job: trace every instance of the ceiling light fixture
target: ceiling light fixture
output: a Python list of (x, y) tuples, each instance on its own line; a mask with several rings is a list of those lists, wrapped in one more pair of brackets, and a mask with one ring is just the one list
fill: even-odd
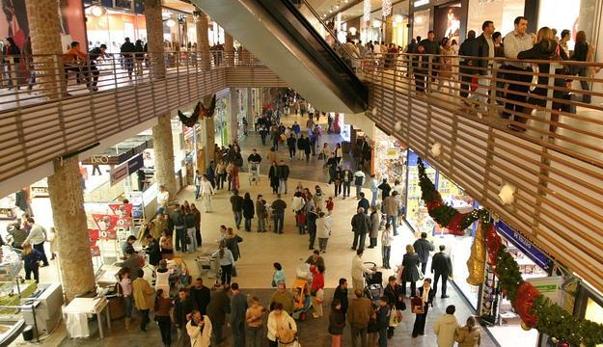
[(94, 5), (90, 7), (90, 12), (93, 16), (98, 17), (102, 16), (106, 13), (106, 9), (102, 6), (96, 5)]

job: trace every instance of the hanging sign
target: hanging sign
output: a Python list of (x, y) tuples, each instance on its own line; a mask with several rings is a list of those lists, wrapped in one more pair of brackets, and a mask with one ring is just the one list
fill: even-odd
[(539, 249), (530, 241), (518, 232), (514, 230), (502, 221), (496, 223), (497, 231), (516, 247), (524, 253), (529, 258), (540, 267), (547, 272), (551, 269), (553, 261), (546, 254)]

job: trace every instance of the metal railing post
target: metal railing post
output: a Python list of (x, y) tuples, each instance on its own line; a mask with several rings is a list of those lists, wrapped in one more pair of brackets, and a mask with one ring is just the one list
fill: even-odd
[(496, 92), (497, 94), (497, 82), (498, 66), (496, 61), (494, 60), (492, 63), (490, 70), (491, 71), (490, 84), (489, 88), (490, 94), (488, 99), (489, 101), (489, 108), (487, 113), (490, 119), (496, 119), (498, 114), (497, 107)]

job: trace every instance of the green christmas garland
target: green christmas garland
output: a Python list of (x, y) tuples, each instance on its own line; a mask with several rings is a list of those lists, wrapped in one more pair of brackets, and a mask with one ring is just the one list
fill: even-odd
[[(500, 245), (496, 254), (496, 274), (499, 280), (501, 290), (512, 303), (516, 310), (520, 309), (527, 310), (527, 316), (535, 321), (534, 327), (540, 332), (552, 337), (559, 341), (559, 346), (569, 345), (578, 347), (582, 345), (590, 347), (603, 343), (603, 325), (587, 320), (577, 318), (563, 308), (542, 295), (532, 286), (523, 280), (519, 267), (513, 256), (509, 253), (504, 245)], [(491, 225), (490, 213), (484, 209), (474, 210), (467, 214), (462, 214), (452, 207), (444, 203), (439, 192), (426, 174), (424, 165), (419, 157), (417, 164), (419, 172), (419, 182), (422, 192), (422, 197), (428, 209), (429, 215), (442, 227), (452, 228), (454, 233), (458, 235), (464, 234), (463, 230), (470, 226), (473, 222), (481, 218), (487, 229)]]

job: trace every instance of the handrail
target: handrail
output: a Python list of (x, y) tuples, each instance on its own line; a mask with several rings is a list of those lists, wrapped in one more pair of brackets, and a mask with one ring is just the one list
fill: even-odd
[[(493, 59), (483, 59), (484, 64), (477, 64), (478, 58), (466, 57), (473, 65), (457, 57), (391, 53), (378, 56), (369, 56), (357, 62), (359, 74), (369, 86), (370, 93), (368, 117), (388, 133), (407, 145), (497, 216), (503, 219), (536, 245), (598, 289), (603, 291), (603, 274), (589, 269), (599, 268), (603, 260), (603, 106), (582, 101), (583, 95), (601, 99), (603, 93), (591, 90), (583, 91), (577, 82), (603, 83), (603, 79), (596, 76), (573, 76), (581, 68), (597, 69), (603, 64), (565, 61)], [(505, 183), (515, 188), (514, 201), (505, 205), (498, 196)], [(538, 72), (513, 68), (509, 64), (518, 62), (538, 65)], [(508, 103), (512, 107), (509, 119), (505, 119), (502, 113)], [(574, 80), (574, 86), (564, 84), (565, 80)], [(434, 151), (435, 144), (439, 144), (440, 150)], [(480, 87), (472, 91), (471, 84)], [(564, 72), (561, 67), (571, 67)]]

